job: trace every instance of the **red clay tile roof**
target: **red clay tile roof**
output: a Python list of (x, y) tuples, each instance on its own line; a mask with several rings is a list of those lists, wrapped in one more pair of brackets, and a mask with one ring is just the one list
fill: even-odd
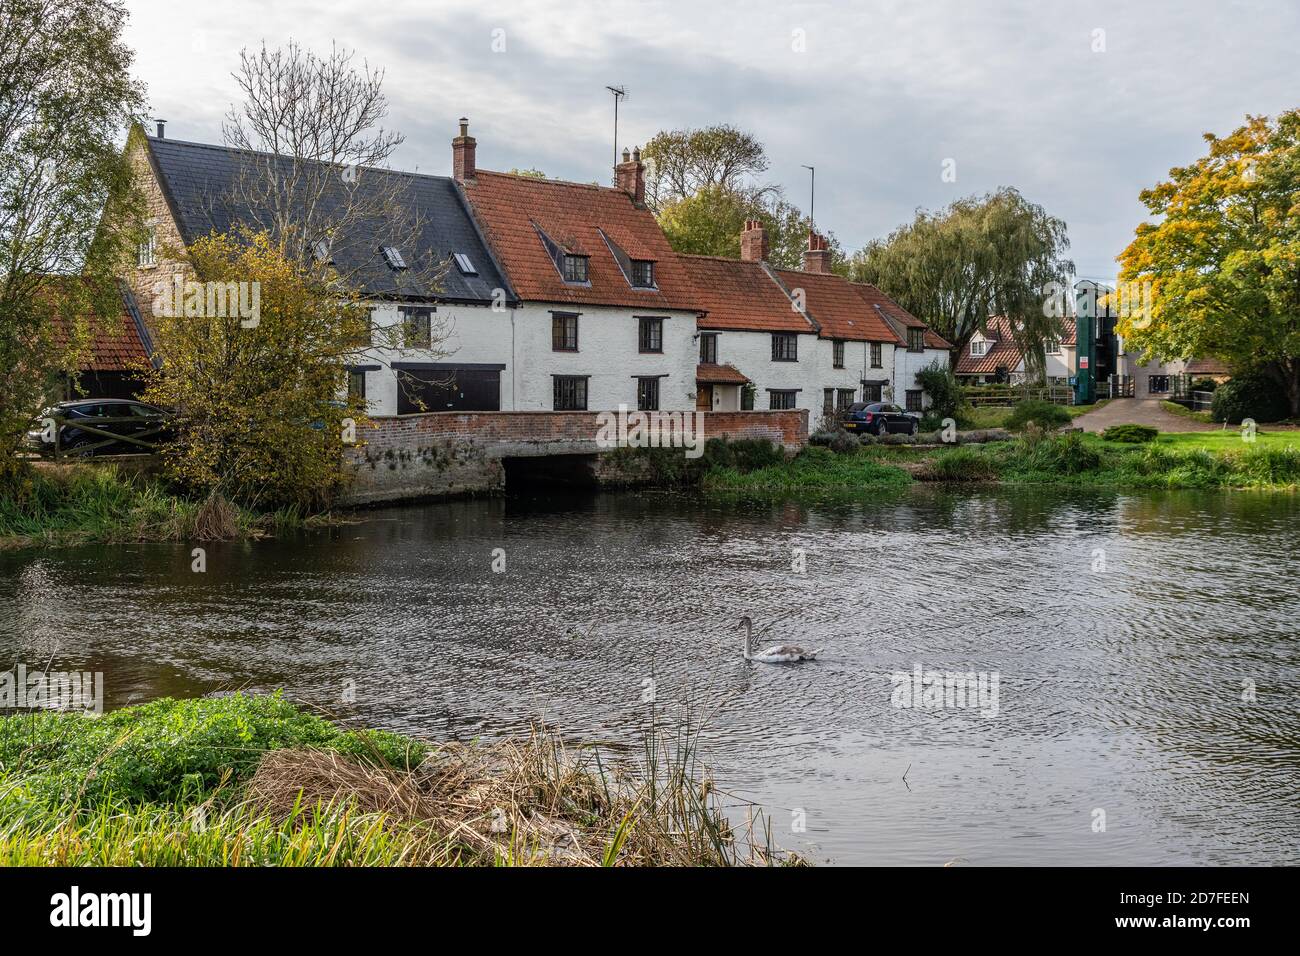
[(955, 374), (992, 374), (1002, 367), (1009, 372), (1015, 370), (1022, 362), (1022, 352), (1013, 339), (1006, 319), (999, 316), (990, 318), (984, 337), (991, 340), (989, 350), (982, 356), (975, 356), (971, 354), (969, 341), (962, 350), (955, 369)]
[[(536, 301), (665, 309), (697, 310), (692, 286), (650, 210), (636, 207), (627, 193), (617, 189), (478, 170), (474, 182), (465, 183), (464, 190), (493, 250), (519, 297)], [(539, 229), (563, 250), (588, 255), (589, 285), (565, 284), (539, 233)], [(633, 289), (607, 242), (607, 237), (632, 259), (653, 259), (656, 289)]]
[(718, 364), (702, 363), (697, 365), (696, 380), (702, 383), (743, 385), (750, 380), (731, 364)]
[(793, 305), (782, 289), (768, 274), (761, 263), (710, 256), (679, 255), (678, 259), (694, 287), (695, 303), (708, 313), (697, 321), (701, 329), (752, 331), (814, 333), (815, 328)]
[[(993, 374), (1000, 368), (1004, 368), (1009, 372), (1015, 370), (1020, 364), (1023, 357), (1021, 349), (1015, 344), (1007, 318), (1000, 316), (990, 317), (985, 337), (992, 340), (991, 348), (984, 356), (971, 356), (969, 343), (964, 347), (954, 370), (956, 374)], [(1077, 328), (1073, 319), (1066, 317), (1061, 320), (1061, 341), (1063, 345), (1075, 346), (1077, 337)]]
[[(79, 366), (81, 371), (130, 371), (139, 369), (148, 364), (149, 357), (142, 342), (136, 325), (123, 299), (118, 299), (119, 308), (112, 316), (104, 317), (87, 316), (85, 320), (90, 335), (89, 352), (82, 357)], [(54, 342), (61, 347), (67, 343), (66, 328), (57, 319), (54, 326)]]
[[(881, 302), (896, 306), (874, 287), (849, 282), (840, 275), (783, 270), (775, 270), (776, 274), (791, 295), (797, 295), (797, 290), (802, 289), (808, 315), (820, 328), (820, 335), (824, 338), (886, 342), (906, 345), (904, 341), (872, 306), (876, 296)], [(874, 295), (864, 293), (862, 289), (869, 289)]]
[(926, 348), (947, 350), (952, 347), (948, 341), (928, 327), (926, 323), (912, 315), (874, 286), (864, 283), (852, 283), (860, 292), (868, 303), (889, 322), (896, 325), (895, 332), (906, 338), (905, 334), (897, 326), (908, 328), (922, 328), (926, 330), (924, 340)]
[(1198, 358), (1190, 360), (1186, 367), (1186, 373), (1196, 375), (1230, 375), (1230, 370), (1226, 364), (1220, 360), (1213, 358)]

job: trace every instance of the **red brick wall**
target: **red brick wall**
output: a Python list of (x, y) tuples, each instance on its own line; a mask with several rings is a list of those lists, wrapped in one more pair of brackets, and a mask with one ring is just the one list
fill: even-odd
[[(479, 442), (593, 442), (598, 432), (597, 412), (530, 411), (523, 412), (441, 412), (370, 419), (370, 426), (358, 430), (358, 442), (364, 442), (371, 455), (389, 450), (418, 448), (449, 439), (472, 439)], [(704, 412), (704, 438), (726, 437), (734, 439), (766, 438), (791, 450), (802, 448), (808, 440), (808, 412), (804, 410), (764, 411)]]

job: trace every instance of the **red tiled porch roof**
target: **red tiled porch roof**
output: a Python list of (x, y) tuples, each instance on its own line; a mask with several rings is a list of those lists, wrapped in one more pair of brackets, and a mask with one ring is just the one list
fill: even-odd
[(732, 365), (728, 364), (701, 363), (697, 365), (696, 381), (700, 383), (712, 384), (743, 385), (751, 380)]

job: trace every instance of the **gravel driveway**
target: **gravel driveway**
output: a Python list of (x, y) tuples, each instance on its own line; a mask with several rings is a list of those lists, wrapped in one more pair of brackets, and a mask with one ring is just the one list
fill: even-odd
[(1157, 428), (1162, 432), (1187, 432), (1219, 430), (1221, 425), (1203, 423), (1190, 418), (1172, 414), (1163, 409), (1159, 399), (1122, 398), (1113, 400), (1101, 408), (1077, 417), (1073, 424), (1089, 432), (1100, 432), (1112, 425), (1126, 423), (1140, 424)]

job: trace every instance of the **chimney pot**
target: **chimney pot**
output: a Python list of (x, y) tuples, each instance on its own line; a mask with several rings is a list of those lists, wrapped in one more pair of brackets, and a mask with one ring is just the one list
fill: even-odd
[(468, 118), (462, 117), (459, 121), (459, 135), (453, 139), (453, 175), (456, 181), (460, 183), (471, 182), (475, 180), (476, 172), (476, 140), (468, 134)]
[(165, 135), (165, 128), (166, 120), (162, 119), (156, 119), (156, 130), (158, 139), (163, 139)]
[(627, 193), (638, 207), (644, 206), (645, 188), (644, 166), (640, 159), (639, 148), (634, 154), (625, 147), (622, 154), (623, 161), (615, 166), (615, 182), (617, 187)]
[(825, 237), (809, 230), (808, 246), (803, 256), (803, 271), (807, 273), (824, 274), (831, 274), (831, 254), (828, 241)]
[(741, 260), (755, 262), (766, 261), (769, 251), (768, 242), (764, 226), (759, 219), (750, 219), (745, 221), (745, 227), (741, 234)]

